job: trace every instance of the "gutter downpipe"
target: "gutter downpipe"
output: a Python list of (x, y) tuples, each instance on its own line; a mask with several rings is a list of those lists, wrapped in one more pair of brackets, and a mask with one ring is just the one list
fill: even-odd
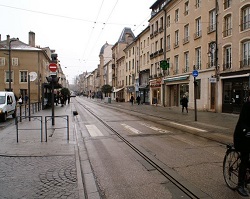
[(218, 112), (218, 98), (219, 94), (218, 96), (219, 87), (218, 89), (219, 85), (219, 77), (218, 68), (219, 70), (218, 61), (218, 12), (219, 8), (218, 4), (218, 0), (215, 0), (215, 5), (216, 3), (215, 7), (216, 13), (216, 25), (215, 23), (216, 27), (215, 26), (216, 30), (215, 34), (216, 51), (215, 56), (216, 56), (215, 61), (215, 70), (216, 82), (216, 86), (215, 91), (216, 89), (216, 95), (215, 100), (216, 98), (215, 105), (215, 112)]
[[(167, 13), (165, 9), (164, 10), (164, 60), (166, 60), (166, 17)], [(165, 82), (163, 77), (163, 106), (166, 107), (166, 102), (165, 104), (166, 96), (165, 97), (166, 90), (165, 92), (166, 87)], [(164, 76), (165, 78), (165, 71), (163, 71)]]

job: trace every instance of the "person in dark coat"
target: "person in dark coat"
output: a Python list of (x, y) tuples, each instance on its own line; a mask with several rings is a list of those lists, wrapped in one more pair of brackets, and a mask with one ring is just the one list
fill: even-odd
[(182, 114), (184, 110), (185, 107), (187, 114), (188, 112), (188, 100), (186, 96), (185, 94), (181, 100), (182, 110)]
[(238, 180), (238, 184), (237, 191), (240, 195), (245, 197), (249, 196), (249, 195), (245, 188), (245, 179), (246, 171), (248, 166), (250, 149), (250, 97), (248, 97), (247, 101), (243, 104), (239, 117), (238, 121), (235, 128), (234, 135), (234, 146), (236, 150), (240, 152), (241, 156), (240, 157), (241, 159), (239, 167)]
[(140, 99), (141, 101), (139, 94), (136, 99), (138, 105), (140, 105)]
[(135, 96), (131, 95), (130, 101), (133, 106), (134, 101), (134, 97)]

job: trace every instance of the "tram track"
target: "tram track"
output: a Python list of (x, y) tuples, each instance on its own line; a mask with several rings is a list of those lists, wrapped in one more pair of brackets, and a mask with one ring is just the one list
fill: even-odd
[(208, 198), (210, 197), (196, 188), (192, 187), (190, 189), (190, 184), (184, 183), (174, 177), (168, 172), (166, 168), (155, 161), (142, 151), (123, 136), (113, 128), (106, 122), (96, 114), (88, 107), (82, 103), (80, 101), (76, 100), (79, 106), (80, 106), (87, 111), (93, 116), (108, 129), (113, 133), (137, 154), (149, 164), (157, 171), (167, 179), (176, 187), (180, 190), (189, 198), (194, 198), (192, 199), (199, 198)]

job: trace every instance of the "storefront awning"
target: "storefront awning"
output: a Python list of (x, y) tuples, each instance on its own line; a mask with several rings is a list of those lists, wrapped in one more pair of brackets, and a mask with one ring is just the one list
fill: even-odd
[(220, 79), (226, 79), (235, 78), (244, 77), (248, 77), (250, 74), (248, 73), (246, 74), (237, 75), (225, 76), (220, 76)]
[(164, 82), (171, 82), (176, 81), (185, 80), (190, 76), (188, 75), (185, 75), (181, 76), (171, 77), (164, 79)]
[(122, 88), (114, 89), (113, 92), (115, 93), (121, 91), (123, 89), (124, 89), (124, 87)]

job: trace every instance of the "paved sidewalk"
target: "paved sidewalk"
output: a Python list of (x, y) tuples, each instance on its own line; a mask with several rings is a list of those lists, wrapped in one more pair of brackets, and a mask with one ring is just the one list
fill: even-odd
[[(79, 167), (76, 154), (76, 141), (73, 132), (72, 122), (73, 118), (72, 114), (71, 105), (66, 105), (63, 107), (55, 106), (55, 116), (64, 116), (55, 119), (55, 125), (51, 126), (51, 121), (48, 117), (48, 138), (46, 143), (45, 140), (45, 135), (43, 134), (41, 143), (41, 124), (40, 117), (28, 119), (23, 119), (23, 121), (18, 123), (19, 132), (18, 135), (18, 143), (17, 140), (16, 125), (11, 125), (1, 131), (0, 136), (1, 143), (0, 148), (0, 185), (0, 198), (83, 198), (84, 196), (82, 185), (79, 185), (79, 181), (82, 182), (78, 173)], [(42, 128), (44, 128), (45, 116), (51, 116), (51, 109), (40, 111), (31, 116), (42, 116), (43, 121)], [(69, 116), (69, 139), (68, 141), (67, 128), (67, 124), (66, 115)]]

